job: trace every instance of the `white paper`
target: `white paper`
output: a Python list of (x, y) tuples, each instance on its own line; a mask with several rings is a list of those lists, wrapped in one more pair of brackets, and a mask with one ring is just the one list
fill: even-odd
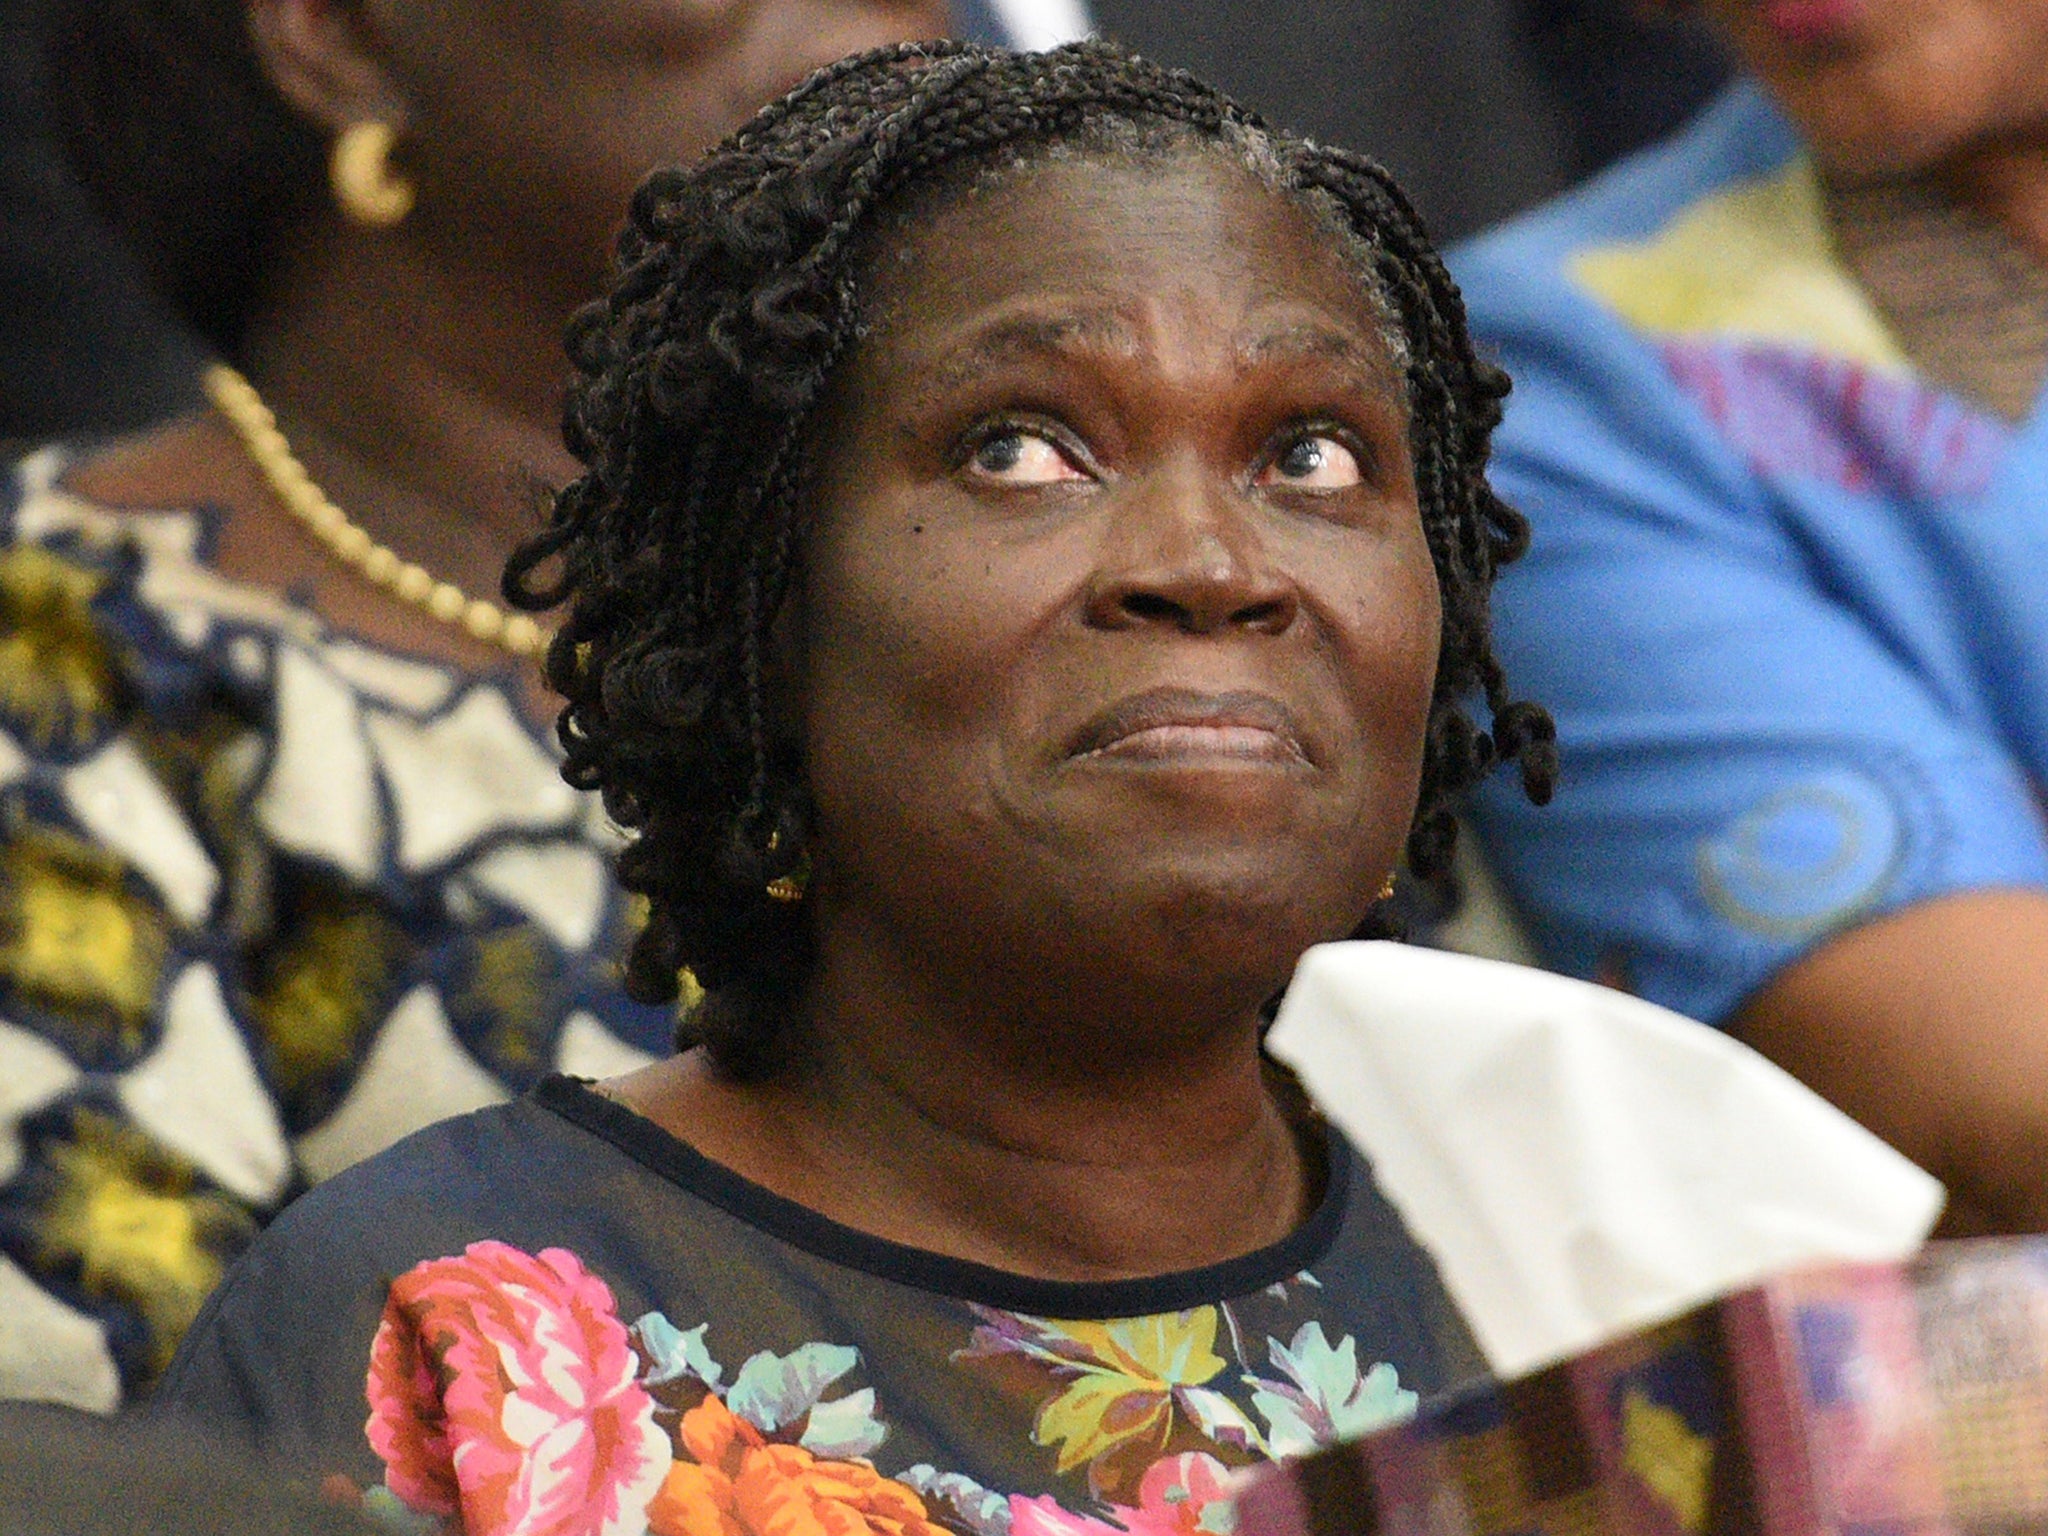
[(1316, 1102), (1370, 1159), (1381, 1188), (1431, 1254), (1495, 1372), (1515, 1377), (1789, 1268), (1820, 1262), (1901, 1260), (1920, 1247), (1944, 1204), (1940, 1183), (1763, 1058), (1719, 1032), (1614, 990), (1502, 963), (1389, 943), (1323, 945), (1304, 956), (1267, 1045), (1300, 1074)]

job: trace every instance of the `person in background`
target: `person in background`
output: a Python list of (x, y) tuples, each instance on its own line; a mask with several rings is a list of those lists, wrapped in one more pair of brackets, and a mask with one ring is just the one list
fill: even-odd
[(824, 61), (854, 48), (940, 33), (947, 17), (931, 0), (793, 0), (735, 5), (569, 0), (104, 0), (54, 15), (51, 112), (78, 172), (155, 288), (223, 363), (206, 373), (212, 407), (85, 455), (39, 451), (0, 490), (0, 1393), (108, 1409), (151, 1384), (227, 1263), (290, 1194), (436, 1118), (507, 1098), (556, 1068), (601, 1075), (668, 1049), (672, 1014), (624, 998), (618, 965), (637, 922), (608, 862), (616, 840), (597, 803), (561, 782), (532, 665), (545, 631), (491, 601), (495, 572), (573, 466), (560, 441), (564, 323), (601, 288), (621, 208), (649, 167), (695, 153)]
[(136, 429), (197, 404), (200, 349), (162, 303), (149, 294), (136, 266), (71, 179), (47, 124), (44, 43), (52, 0), (0, 0), (0, 454), (59, 436)]
[(2048, 423), (2037, 403), (2048, 362), (2048, 8), (2033, 0), (1709, 0), (1704, 6), (1749, 76), (1678, 137), (1455, 255), (1475, 331), (1517, 380), (1498, 445), (1496, 482), (1536, 527), (1534, 554), (1497, 595), (1504, 656), (1556, 709), (1563, 762), (1557, 805), (1542, 819), (1493, 794), (1478, 804), (1489, 852), (1546, 958), (1731, 1030), (1827, 1095), (1949, 1183), (1951, 1231), (2048, 1229), (2048, 618)]
[(1551, 765), (1547, 717), (1513, 697), (1489, 649), (1487, 594), (1527, 532), (1483, 474), (1504, 380), (1471, 351), (1455, 291), (1398, 188), (1366, 159), (1269, 132), (1208, 86), (1103, 43), (1034, 56), (946, 44), (888, 48), (827, 68), (693, 166), (655, 174), (638, 192), (609, 301), (579, 318), (568, 436), (585, 468), (513, 563), (506, 590), (565, 615), (549, 655), (572, 783), (597, 788), (631, 835), (620, 877), (652, 905), (628, 973), (643, 995), (699, 994), (672, 1058), (594, 1085), (553, 1077), (521, 1101), (441, 1123), (309, 1193), (257, 1241), (192, 1330), (157, 1402), (193, 1431), (288, 1458), (406, 1529), (704, 1532), (833, 1531), (1018, 1536), (1226, 1530), (1228, 1469), (1360, 1434), (1484, 1370), (1438, 1275), (1348, 1144), (1261, 1046), (1269, 1009), (1307, 946), (1376, 927), (1396, 860), (1439, 868), (1461, 792), (1497, 765), (1542, 795)]
[[(134, 261), (71, 175), (46, 121), (46, 43), (51, 17), (63, 0), (0, 0), (0, 450), (138, 429), (199, 405), (204, 349), (191, 331), (149, 290)], [(952, 7), (952, 32), (983, 42), (1045, 48), (1086, 34), (1089, 22), (1078, 0), (957, 0)]]
[(1386, 0), (1334, 9), (1324, 0), (1093, 0), (1092, 13), (1102, 31), (1161, 61), (1189, 68), (1259, 102), (1272, 122), (1328, 142), (1368, 145), (1399, 176), (1438, 239), (1460, 239), (1562, 190), (1577, 178), (1680, 124), (1724, 79), (1727, 65), (1709, 36), (1689, 17), (1645, 16), (1637, 0)]

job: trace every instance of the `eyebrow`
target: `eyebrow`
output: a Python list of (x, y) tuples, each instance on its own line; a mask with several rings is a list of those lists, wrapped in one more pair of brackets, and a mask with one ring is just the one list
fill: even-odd
[(1052, 315), (1020, 315), (995, 322), (949, 353), (930, 375), (925, 393), (941, 394), (961, 386), (991, 368), (1020, 359), (1061, 357), (1080, 346), (1094, 346), (1106, 351), (1132, 351), (1136, 340), (1129, 324), (1113, 310), (1105, 308)]
[[(923, 382), (917, 394), (926, 399), (947, 396), (991, 369), (1022, 359), (1064, 357), (1081, 348), (1128, 354), (1137, 350), (1136, 332), (1130, 322), (1111, 307), (1039, 315), (1018, 315), (996, 321), (951, 350)], [(1398, 375), (1383, 347), (1372, 338), (1306, 319), (1250, 338), (1236, 350), (1242, 366), (1312, 360), (1339, 363), (1379, 382)]]
[(1375, 372), (1387, 372), (1390, 362), (1383, 345), (1360, 335), (1312, 322), (1303, 322), (1261, 335), (1251, 340), (1240, 349), (1240, 357), (1248, 363), (1302, 359), (1326, 360), (1359, 366)]

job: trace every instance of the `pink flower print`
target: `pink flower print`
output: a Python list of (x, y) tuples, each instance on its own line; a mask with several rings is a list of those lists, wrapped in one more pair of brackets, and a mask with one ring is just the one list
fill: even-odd
[(1138, 1507), (1109, 1504), (1110, 1521), (1074, 1514), (1048, 1496), (1029, 1498), (1014, 1494), (1010, 1500), (1011, 1536), (1226, 1536), (1233, 1475), (1215, 1457), (1192, 1451), (1156, 1461), (1140, 1481)]
[(1210, 1521), (1213, 1506), (1228, 1503), (1233, 1485), (1233, 1474), (1213, 1456), (1192, 1451), (1160, 1460), (1147, 1471), (1139, 1486), (1139, 1509), (1125, 1512), (1127, 1527), (1137, 1536), (1206, 1536), (1215, 1528)]
[(559, 1247), (532, 1256), (499, 1241), (472, 1243), (461, 1256), (423, 1262), (393, 1283), (370, 1356), (368, 1439), (386, 1466), (386, 1484), (399, 1500), (425, 1514), (457, 1518), (468, 1536), (622, 1536), (645, 1529), (645, 1513), (673, 1458), (670, 1441), (655, 1423), (653, 1401), (635, 1380), (638, 1362), (607, 1285)]
[(434, 1372), (422, 1351), (417, 1333), (401, 1318), (394, 1318), (395, 1303), (387, 1298), (386, 1312), (373, 1339), (366, 1391), (372, 1410), (365, 1429), (372, 1447), (386, 1465), (386, 1485), (405, 1505), (425, 1514), (447, 1516), (457, 1513), (460, 1502), (447, 1423), (441, 1411)]
[(1101, 1520), (1071, 1513), (1050, 1496), (1028, 1497), (1012, 1494), (1009, 1501), (1010, 1519), (1010, 1536), (1128, 1536), (1123, 1527)]

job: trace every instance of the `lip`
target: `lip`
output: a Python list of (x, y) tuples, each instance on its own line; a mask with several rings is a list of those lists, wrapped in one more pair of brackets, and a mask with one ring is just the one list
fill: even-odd
[(1796, 44), (1818, 44), (1838, 39), (1848, 32), (1861, 16), (1864, 0), (1763, 0), (1758, 8), (1763, 24), (1786, 41)]
[(1140, 763), (1220, 761), (1305, 766), (1313, 764), (1294, 713), (1272, 697), (1250, 692), (1207, 693), (1181, 688), (1157, 688), (1123, 699), (1087, 721), (1068, 743), (1067, 759), (1109, 759)]

